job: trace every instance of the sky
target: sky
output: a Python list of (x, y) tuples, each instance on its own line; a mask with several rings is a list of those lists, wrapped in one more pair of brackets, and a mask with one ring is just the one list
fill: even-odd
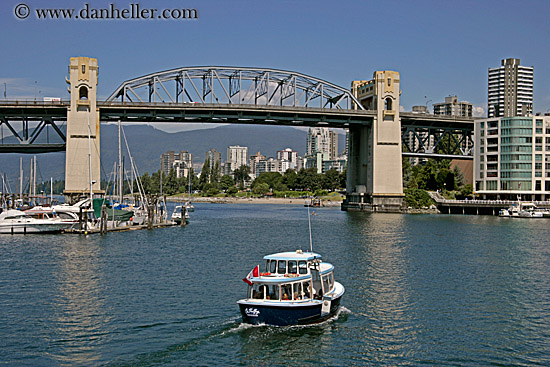
[[(550, 33), (550, 1), (484, 0), (378, 0), (346, 1), (266, 0), (106, 1), (79, 0), (59, 1), (2, 0), (0, 18), (2, 33), (0, 40), (0, 98), (32, 98), (55, 97), (68, 98), (65, 81), (70, 56), (96, 57), (100, 68), (98, 98), (105, 99), (125, 80), (156, 72), (184, 66), (252, 66), (296, 71), (348, 88), (352, 80), (371, 79), (375, 70), (397, 70), (401, 79), (401, 110), (410, 111), (413, 106), (443, 102), (446, 96), (457, 95), (459, 100), (472, 103), (478, 116), (486, 116), (488, 68), (498, 67), (503, 58), (519, 58), (522, 66), (534, 66), (534, 112), (550, 112), (550, 52), (548, 37)], [(129, 9), (132, 4), (139, 4), (140, 8), (175, 9), (197, 9), (198, 19), (101, 20), (93, 19), (37, 19), (36, 8), (73, 8), (79, 11), (87, 5), (93, 9), (106, 8)], [(16, 15), (25, 16), (25, 9), (31, 10), (27, 18), (19, 20)]]

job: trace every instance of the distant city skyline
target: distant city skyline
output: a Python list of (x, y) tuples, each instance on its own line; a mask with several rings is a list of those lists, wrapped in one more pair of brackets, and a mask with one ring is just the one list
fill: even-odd
[[(550, 68), (546, 38), (550, 27), (546, 19), (550, 6), (547, 1), (526, 1), (521, 3), (521, 8), (529, 9), (528, 16), (518, 17), (518, 2), (509, 0), (467, 1), (455, 2), (428, 0), (351, 2), (335, 3), (322, 0), (315, 3), (292, 1), (287, 2), (217, 1), (209, 0), (195, 3), (185, 1), (185, 8), (196, 8), (200, 14), (196, 20), (39, 20), (32, 16), (24, 20), (17, 19), (14, 14), (15, 2), (4, 3), (0, 18), (5, 30), (9, 29), (10, 37), (3, 37), (0, 46), (7, 51), (0, 60), (0, 98), (21, 98), (68, 97), (64, 80), (69, 58), (73, 56), (98, 57), (99, 69), (98, 97), (103, 100), (125, 80), (155, 72), (182, 66), (212, 65), (255, 66), (297, 71), (348, 88), (352, 80), (369, 79), (375, 70), (395, 70), (401, 74), (401, 108), (411, 112), (412, 106), (427, 105), (444, 101), (445, 97), (457, 95), (459, 99), (473, 104), (474, 116), (487, 116), (487, 70), (496, 66), (501, 59), (518, 58), (523, 65), (535, 67), (533, 113), (550, 111)], [(175, 8), (174, 1), (140, 1), (141, 8)], [(86, 2), (64, 0), (47, 6), (61, 8), (82, 8)], [(45, 6), (45, 2), (34, 0), (26, 2), (31, 10)], [(109, 7), (110, 1), (94, 1), (93, 7)], [(116, 2), (118, 8), (128, 7), (131, 1)], [(194, 125), (189, 128), (207, 128), (211, 126)]]

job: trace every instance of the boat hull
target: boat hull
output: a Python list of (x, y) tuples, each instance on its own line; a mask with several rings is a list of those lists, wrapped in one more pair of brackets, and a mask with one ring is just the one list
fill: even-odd
[(70, 228), (71, 225), (67, 224), (42, 224), (38, 225), (30, 224), (17, 224), (13, 225), (0, 225), (0, 234), (19, 234), (42, 233), (59, 233), (66, 229)]
[(319, 300), (315, 300), (310, 302), (282, 302), (280, 303), (256, 302), (249, 300), (242, 300), (238, 302), (243, 321), (245, 323), (256, 325), (262, 325), (262, 324), (279, 326), (300, 325), (304, 325), (316, 323), (324, 321), (335, 315), (339, 308), (342, 295), (331, 299), (330, 310), (327, 314), (322, 314), (322, 309), (323, 301)]

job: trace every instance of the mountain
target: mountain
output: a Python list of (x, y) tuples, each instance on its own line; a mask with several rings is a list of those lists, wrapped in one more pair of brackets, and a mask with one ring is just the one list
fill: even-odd
[[(171, 150), (177, 151), (186, 150), (193, 154), (195, 165), (200, 164), (204, 161), (205, 152), (212, 148), (220, 152), (222, 156), (222, 161), (225, 161), (227, 147), (231, 145), (248, 146), (249, 156), (259, 151), (266, 156), (276, 157), (276, 151), (291, 147), (302, 157), (305, 152), (307, 131), (284, 126), (234, 125), (226, 125), (213, 128), (170, 133), (159, 130), (149, 125), (123, 125), (123, 127), (130, 150), (138, 167), (140, 174), (156, 172), (160, 169), (160, 155)], [(101, 125), (101, 150), (102, 178), (107, 177), (112, 170), (114, 162), (118, 162), (118, 129), (116, 125)], [(63, 180), (65, 167), (65, 152), (37, 154), (38, 170), (37, 181), (49, 180), (51, 176), (56, 180)], [(24, 174), (28, 181), (31, 155), (11, 154), (3, 154), (0, 163), (0, 173), (6, 174), (12, 192), (16, 191), (19, 172), (19, 157), (23, 156), (23, 164)], [(339, 151), (343, 151), (345, 135), (339, 135)], [(123, 151), (126, 155), (126, 150), (123, 141)], [(124, 165), (129, 166), (128, 157)]]

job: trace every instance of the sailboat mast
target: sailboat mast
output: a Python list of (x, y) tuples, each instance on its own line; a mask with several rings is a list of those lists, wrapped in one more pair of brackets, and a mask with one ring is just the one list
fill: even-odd
[(89, 159), (89, 175), (90, 193), (89, 191), (90, 199), (90, 208), (93, 208), (93, 195), (92, 164), (92, 160), (91, 153), (92, 155), (91, 144), (91, 133), (90, 120), (89, 116), (91, 112), (90, 108), (89, 110), (88, 117), (88, 131)]
[(308, 216), (309, 234), (310, 248), (310, 252), (313, 253), (312, 246), (312, 239), (311, 222), (310, 208), (311, 200), (310, 202), (307, 206), (308, 210)]
[(122, 203), (123, 199), (123, 173), (122, 162), (121, 141), (121, 122), (119, 119), (118, 124), (118, 162), (119, 169), (118, 178), (118, 195), (119, 203)]
[(20, 173), (19, 192), (19, 196), (20, 200), (22, 198), (23, 190), (23, 166), (22, 157), (20, 157)]
[(36, 196), (36, 187), (37, 171), (37, 161), (36, 154), (33, 158), (33, 195)]

